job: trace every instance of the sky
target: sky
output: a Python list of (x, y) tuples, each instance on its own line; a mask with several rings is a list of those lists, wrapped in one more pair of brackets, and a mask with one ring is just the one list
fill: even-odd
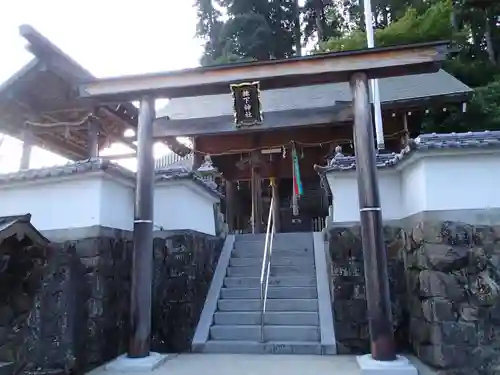
[[(93, 74), (99, 78), (104, 77), (183, 69), (197, 66), (202, 52), (202, 42), (194, 37), (196, 28), (196, 11), (193, 7), (194, 0), (42, 0), (17, 0), (1, 5), (0, 18), (0, 84), (31, 60), (32, 55), (25, 50), (26, 42), (19, 34), (18, 27), (23, 24), (29, 24)], [(0, 173), (14, 171), (18, 169), (22, 145), (19, 141), (6, 136), (0, 149)], [(43, 150), (35, 148), (32, 153), (30, 166), (35, 168), (63, 163), (63, 159)], [(165, 152), (165, 148), (157, 147), (155, 151), (156, 157)], [(105, 153), (123, 151), (116, 146)], [(158, 107), (166, 104), (159, 102)]]

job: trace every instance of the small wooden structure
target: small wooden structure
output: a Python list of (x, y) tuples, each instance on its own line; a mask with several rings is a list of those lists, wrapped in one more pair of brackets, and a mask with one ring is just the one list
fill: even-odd
[[(20, 166), (24, 169), (28, 168), (29, 156), (31, 145), (37, 145), (71, 160), (80, 160), (97, 156), (100, 150), (116, 142), (125, 144), (134, 151), (128, 154), (116, 156), (116, 158), (135, 157), (136, 146), (134, 137), (127, 138), (123, 135), (127, 129), (137, 130), (138, 109), (129, 102), (106, 102), (84, 99), (79, 97), (77, 87), (78, 83), (95, 79), (93, 75), (72, 59), (30, 26), (20, 26), (21, 35), (29, 42), (27, 49), (36, 57), (0, 86), (0, 131), (24, 141), (23, 155)], [(176, 142), (174, 138), (166, 138), (173, 150), (185, 155), (189, 151), (186, 147)]]

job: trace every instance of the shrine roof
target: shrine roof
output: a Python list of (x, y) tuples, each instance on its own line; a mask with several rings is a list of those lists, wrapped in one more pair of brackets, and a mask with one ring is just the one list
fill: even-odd
[[(485, 131), (483, 132), (451, 133), (443, 134), (423, 134), (416, 138), (410, 141), (408, 146), (398, 153), (382, 154), (377, 154), (376, 160), (377, 168), (381, 169), (392, 168), (398, 165), (412, 155), (417, 152), (436, 150), (477, 149), (500, 149), (500, 131)], [(346, 156), (341, 153), (336, 153), (330, 161), (328, 166), (323, 167), (315, 166), (316, 172), (323, 173), (333, 171), (352, 171), (356, 169), (356, 161), (354, 156)]]
[[(48, 245), (50, 241), (46, 238), (35, 228), (31, 222), (31, 214), (27, 214), (23, 215), (7, 216), (0, 217), (0, 243), (12, 236), (17, 236), (20, 241), (25, 237), (29, 238), (34, 244), (43, 246)], [(0, 264), (2, 263), (3, 259), (1, 259)], [(4, 265), (0, 265), (1, 268)]]
[[(109, 160), (100, 158), (91, 158), (62, 165), (33, 169), (27, 169), (5, 174), (0, 174), (0, 186), (2, 186), (19, 183), (31, 182), (54, 178), (66, 177), (74, 175), (101, 171), (111, 175), (135, 181), (136, 173)], [(192, 180), (201, 187), (211, 194), (220, 197), (220, 194), (213, 185), (203, 180), (199, 175), (185, 167), (172, 166), (155, 170), (155, 180), (158, 181), (188, 179)]]
[[(35, 57), (6, 81), (0, 84), (0, 131), (21, 140), (26, 130), (33, 135), (35, 144), (71, 160), (80, 160), (88, 157), (88, 120), (92, 115), (99, 123), (99, 144), (101, 149), (113, 142), (123, 143), (135, 150), (134, 139), (124, 138), (124, 131), (137, 128), (138, 109), (129, 102), (104, 102), (79, 98), (75, 88), (80, 82), (95, 78), (91, 73), (76, 62), (33, 28), (25, 25), (20, 27), (20, 33), (28, 42), (27, 48)], [(184, 152), (185, 147), (170, 139), (163, 139), (175, 151)]]
[(35, 58), (0, 85), (0, 131), (22, 140), (25, 129), (33, 134), (35, 144), (72, 160), (85, 159), (88, 154), (88, 126), (86, 122), (90, 114), (94, 115), (100, 122), (100, 144), (102, 148), (105, 143), (119, 141), (135, 148), (131, 141), (124, 139), (124, 130), (136, 128), (137, 109), (130, 103), (112, 103), (103, 106), (95, 102), (82, 100), (75, 95), (74, 86), (81, 81), (95, 78), (95, 77), (35, 30), (28, 26), (20, 26), (20, 33), (28, 42), (27, 48)]
[[(341, 82), (261, 91), (261, 100), (263, 112), (263, 121), (261, 125), (254, 126), (250, 129), (237, 129), (234, 124), (232, 94), (211, 95), (196, 97), (175, 98), (170, 100), (168, 105), (158, 112), (155, 124), (155, 136), (191, 136), (201, 134), (212, 134), (273, 129), (284, 127), (320, 125), (351, 121), (353, 116), (351, 105), (352, 97), (348, 82)], [(379, 80), (381, 102), (384, 110), (401, 106), (408, 108), (426, 106), (428, 103), (466, 101), (474, 90), (443, 70), (432, 73), (384, 78)]]
[(219, 198), (223, 195), (217, 190), (217, 184), (206, 181), (195, 172), (185, 167), (181, 166), (171, 166), (166, 168), (157, 170), (156, 173), (157, 182), (177, 180), (188, 179), (192, 180), (207, 191), (212, 195)]

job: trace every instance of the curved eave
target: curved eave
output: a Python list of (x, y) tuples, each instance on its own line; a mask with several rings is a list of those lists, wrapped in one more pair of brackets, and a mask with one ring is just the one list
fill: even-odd
[[(342, 102), (333, 106), (294, 110), (277, 111), (264, 114), (262, 124), (249, 127), (237, 128), (234, 123), (234, 117), (229, 115), (206, 118), (172, 120), (166, 117), (156, 119), (154, 125), (154, 138), (159, 139), (167, 137), (178, 137), (182, 136), (189, 137), (205, 135), (223, 135), (239, 133), (245, 133), (293, 128), (323, 126), (337, 126), (352, 122), (354, 117), (351, 103)], [(450, 95), (446, 94), (420, 98), (397, 100), (382, 103), (382, 110), (393, 110), (401, 108), (409, 109), (416, 108), (423, 108), (440, 103), (445, 104), (465, 102), (472, 96), (472, 91)]]

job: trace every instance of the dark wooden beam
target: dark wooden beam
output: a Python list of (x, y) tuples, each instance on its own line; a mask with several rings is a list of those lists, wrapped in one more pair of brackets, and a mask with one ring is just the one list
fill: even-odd
[(262, 180), (260, 172), (261, 171), (262, 157), (259, 151), (253, 151), (250, 155), (251, 181), (252, 209), (252, 229), (254, 234), (259, 233), (263, 233), (264, 230), (263, 226), (263, 222), (262, 189)]
[[(109, 106), (101, 106), (99, 109), (112, 118), (117, 121), (121, 121), (129, 126), (133, 129), (137, 129), (137, 109), (132, 105), (133, 108), (125, 104), (121, 104), (114, 109)], [(165, 137), (161, 140), (167, 145), (167, 147), (180, 156), (184, 156), (190, 153), (191, 149), (177, 141), (176, 137)], [(134, 150), (138, 150), (133, 142), (137, 137), (124, 138), (123, 134), (120, 136), (116, 136), (115, 139), (125, 144)]]
[(91, 158), (97, 158), (99, 155), (99, 138), (100, 124), (97, 123), (96, 120), (91, 118), (88, 123), (87, 135), (87, 139), (88, 157)]
[(84, 80), (94, 79), (94, 76), (56, 46), (45, 37), (32, 27), (29, 25), (22, 25), (18, 28), (20, 33), (29, 43), (27, 49), (40, 59), (47, 61), (56, 66), (61, 70), (67, 72), (70, 77), (74, 77), (81, 81)]
[[(108, 133), (108, 136), (114, 141), (118, 142), (123, 143), (132, 149), (132, 150), (137, 151), (137, 147), (132, 140), (125, 138), (123, 132), (121, 134), (113, 133)], [(97, 113), (102, 112), (103, 118), (108, 117), (117, 122), (123, 124), (125, 121), (115, 113), (106, 107), (99, 107)], [(125, 126), (122, 129), (124, 132)], [(129, 126), (132, 124), (128, 124)]]
[[(324, 127), (312, 126), (307, 128), (293, 129), (287, 130), (283, 129), (270, 132), (262, 132), (258, 146), (256, 146), (248, 134), (233, 134), (221, 136), (212, 135), (210, 136), (199, 136), (197, 140), (197, 149), (202, 152), (216, 155), (220, 153), (229, 154), (238, 154), (242, 152), (241, 150), (251, 150), (255, 148), (263, 149), (268, 148), (274, 148), (289, 145), (291, 141), (294, 141), (311, 145), (315, 147), (344, 139), (352, 139), (351, 123), (348, 123), (342, 126), (332, 127)], [(392, 124), (385, 130), (390, 131)]]
[(27, 131), (26, 130), (23, 134), (23, 138), (22, 153), (20, 161), (20, 169), (23, 170), (29, 169), (30, 165), (31, 154), (33, 146), (33, 138), (32, 134)]
[(97, 79), (78, 85), (81, 97), (91, 97), (114, 101), (134, 100), (145, 93), (168, 98), (230, 93), (229, 84), (258, 80), (262, 90), (301, 86), (330, 82), (346, 82), (354, 71), (366, 71), (370, 78), (377, 78), (435, 72), (446, 57), (448, 42), (436, 42), (411, 45), (367, 49), (314, 55), (283, 60), (273, 60), (254, 63), (233, 64), (211, 67), (204, 67), (171, 72), (101, 79)]
[[(321, 125), (336, 126), (352, 122), (354, 118), (351, 102), (338, 102), (331, 106), (305, 109), (296, 109), (283, 111), (265, 112), (263, 124), (245, 128), (235, 128), (233, 115), (178, 120), (160, 118), (156, 119), (154, 127), (154, 139), (161, 139), (170, 136), (186, 136), (234, 134), (249, 133), (261, 131), (289, 128), (301, 128)], [(426, 98), (418, 98), (386, 102), (382, 103), (383, 111), (412, 110), (433, 107), (437, 105), (452, 105), (470, 100), (473, 91), (447, 95), (439, 95)]]
[(237, 202), (236, 201), (236, 187), (234, 181), (226, 180), (225, 183), (225, 210), (226, 222), (228, 225), (228, 230), (230, 234), (234, 233), (235, 227), (235, 210)]
[(275, 232), (279, 233), (281, 229), (280, 205), (279, 186), (278, 188), (279, 180), (280, 179), (276, 179), (274, 175), (271, 183), (273, 202), (273, 206), (269, 208), (273, 210)]
[(175, 120), (169, 120), (165, 118), (160, 118), (155, 120), (154, 135), (155, 139), (161, 139), (168, 136), (191, 136), (216, 134), (220, 135), (225, 134), (234, 134), (249, 133), (261, 131), (320, 125), (330, 125), (352, 121), (353, 116), (350, 103), (341, 102), (335, 105), (321, 108), (299, 109), (270, 112), (264, 113), (264, 120), (261, 125), (242, 128), (236, 128), (233, 115), (197, 119)]
[(35, 143), (40, 147), (48, 150), (71, 160), (83, 160), (87, 158), (87, 150), (81, 147), (62, 139), (55, 136), (39, 135), (34, 138), (39, 140)]

